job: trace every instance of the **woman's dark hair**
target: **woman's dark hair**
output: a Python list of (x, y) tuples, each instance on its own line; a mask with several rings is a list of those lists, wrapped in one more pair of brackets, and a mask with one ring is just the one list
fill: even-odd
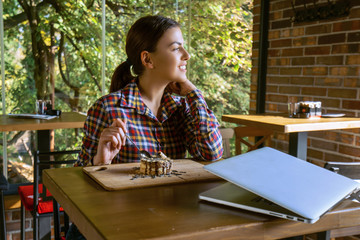
[(111, 81), (110, 92), (114, 92), (119, 90), (123, 88), (135, 77), (131, 74), (130, 67), (132, 68), (132, 72), (138, 76), (142, 74), (144, 70), (141, 60), (140, 55), (142, 51), (155, 52), (157, 44), (159, 40), (168, 29), (175, 27), (180, 27), (179, 23), (169, 18), (164, 17), (160, 16), (147, 16), (139, 19), (133, 24), (129, 31), (127, 35), (126, 44), (126, 52), (128, 59), (117, 67), (114, 72)]

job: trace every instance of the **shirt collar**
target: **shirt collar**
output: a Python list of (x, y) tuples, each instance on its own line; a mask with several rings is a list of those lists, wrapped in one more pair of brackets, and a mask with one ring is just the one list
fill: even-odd
[[(125, 86), (121, 91), (121, 98), (119, 103), (120, 107), (137, 109), (135, 110), (140, 114), (145, 115), (147, 110), (146, 106), (143, 102), (141, 96), (140, 91), (135, 81), (133, 81)], [(161, 122), (163, 122), (169, 118), (176, 110), (180, 104), (179, 97), (172, 96), (171, 93), (165, 90), (161, 105), (162, 105), (161, 109), (162, 109), (161, 119), (157, 119)]]

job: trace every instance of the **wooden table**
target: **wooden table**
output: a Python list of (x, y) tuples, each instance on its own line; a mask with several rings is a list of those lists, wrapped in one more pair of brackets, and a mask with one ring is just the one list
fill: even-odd
[(285, 116), (263, 115), (223, 115), (222, 120), (228, 122), (257, 127), (259, 127), (290, 134), (289, 139), (289, 154), (290, 154), (306, 161), (307, 153), (307, 138), (308, 132), (313, 131), (335, 130), (340, 129), (345, 129), (360, 128), (360, 118), (351, 118), (347, 117), (337, 118), (315, 118), (311, 119), (297, 118), (290, 118)]
[(360, 204), (349, 201), (344, 201), (333, 210), (325, 215), (314, 224), (301, 223), (214, 204), (209, 203), (198, 200), (198, 194), (222, 183), (222, 181), (202, 182), (114, 191), (106, 191), (83, 172), (81, 167), (75, 168), (64, 168), (43, 170), (43, 182), (87, 239), (182, 239), (217, 239), (242, 239), (246, 240), (265, 239), (277, 239), (323, 231), (330, 229), (335, 229), (360, 225)]
[[(30, 119), (9, 117), (8, 115), (0, 115), (0, 131), (3, 132), (16, 131), (37, 130), (37, 150), (46, 152), (50, 150), (50, 146), (51, 138), (50, 130), (58, 129), (79, 128), (83, 128), (86, 117), (85, 115), (75, 112), (63, 112), (60, 117), (49, 120)], [(46, 236), (50, 230), (51, 222), (51, 217), (48, 218), (40, 218), (40, 224), (44, 227), (40, 228), (41, 230), (41, 236), (45, 235)], [(22, 184), (10, 184), (9, 190), (5, 194), (17, 194), (17, 187)], [(3, 170), (5, 175), (7, 176), (7, 160), (8, 159), (4, 158)]]
[(60, 115), (62, 116), (49, 120), (29, 119), (17, 118), (13, 118), (6, 115), (0, 115), (0, 131), (3, 132), (15, 131), (38, 130), (64, 129), (69, 128), (83, 128), (86, 117), (85, 115), (75, 112), (65, 112)]
[[(55, 118), (50, 120), (28, 119), (22, 118), (13, 118), (6, 115), (0, 115), (0, 131), (2, 132), (17, 131), (36, 130), (37, 134), (38, 150), (43, 151), (49, 151), (50, 147), (50, 130), (56, 129), (79, 128), (83, 128), (86, 117), (85, 115), (75, 112), (63, 112), (60, 117)], [(17, 187), (11, 183), (9, 192), (17, 192)], [(5, 157), (4, 162), (4, 175), (7, 175), (7, 161)]]

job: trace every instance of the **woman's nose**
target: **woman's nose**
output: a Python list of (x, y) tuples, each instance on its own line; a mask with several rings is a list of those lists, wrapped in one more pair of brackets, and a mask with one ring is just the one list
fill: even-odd
[(184, 48), (183, 51), (183, 59), (187, 61), (188, 60), (190, 59), (190, 55)]

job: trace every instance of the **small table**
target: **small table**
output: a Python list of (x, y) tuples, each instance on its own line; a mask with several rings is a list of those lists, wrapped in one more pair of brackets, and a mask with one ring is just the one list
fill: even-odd
[(342, 118), (315, 118), (311, 119), (297, 118), (290, 118), (285, 116), (263, 115), (223, 115), (221, 120), (227, 122), (263, 128), (290, 134), (289, 139), (289, 154), (304, 160), (307, 160), (307, 138), (308, 132), (313, 131), (335, 130), (340, 129), (345, 129), (360, 128), (360, 118), (340, 117)]
[(107, 191), (84, 173), (81, 167), (49, 169), (43, 171), (43, 182), (58, 202), (64, 209), (72, 220), (87, 239), (179, 239), (240, 239), (249, 240), (278, 239), (324, 231), (330, 229), (335, 229), (360, 225), (360, 204), (348, 200), (344, 201), (314, 224), (307, 224), (215, 204), (199, 201), (198, 194), (223, 183), (223, 181), (211, 181), (142, 188), (114, 191)]
[(10, 117), (7, 115), (0, 115), (0, 131), (3, 132), (15, 131), (38, 130), (50, 130), (55, 129), (78, 128), (83, 128), (86, 119), (86, 115), (76, 112), (63, 112), (60, 117), (48, 120), (17, 118)]
[[(37, 132), (38, 150), (43, 151), (50, 151), (50, 130), (58, 129), (77, 128), (83, 128), (86, 117), (85, 115), (77, 112), (63, 112), (60, 117), (49, 120), (30, 119), (9, 117), (8, 115), (0, 115), (0, 131), (3, 132), (17, 131), (36, 130)], [(4, 175), (8, 174), (7, 173), (6, 164), (7, 162), (5, 158), (4, 165)], [(18, 191), (10, 184), (10, 192)]]
[[(37, 130), (37, 149), (41, 151), (48, 152), (50, 149), (50, 143), (51, 139), (50, 130), (58, 129), (79, 128), (83, 128), (86, 119), (86, 115), (76, 112), (63, 112), (60, 117), (48, 120), (44, 120), (23, 118), (14, 118), (7, 115), (0, 115), (0, 131), (3, 132), (16, 131)], [(47, 218), (41, 218), (40, 221), (42, 226), (42, 235), (47, 235), (47, 231), (50, 231), (50, 226), (51, 217)], [(6, 194), (17, 194), (17, 187), (23, 184), (10, 184), (10, 187)], [(7, 173), (7, 161), (8, 160), (4, 159), (4, 173), (8, 174)]]

